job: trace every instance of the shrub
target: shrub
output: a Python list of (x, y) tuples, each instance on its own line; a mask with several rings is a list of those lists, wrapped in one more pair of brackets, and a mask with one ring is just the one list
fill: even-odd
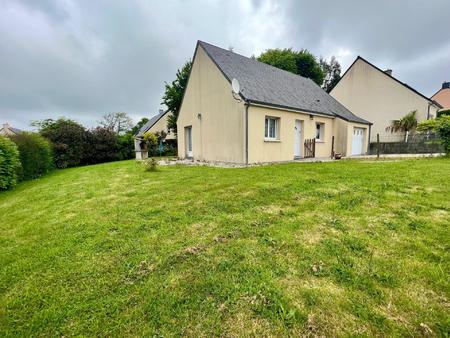
[(86, 134), (86, 130), (83, 126), (72, 120), (61, 118), (55, 121), (50, 119), (39, 122), (35, 122), (34, 125), (40, 126), (40, 134), (45, 137), (51, 142), (54, 156), (54, 162), (57, 168), (63, 168), (76, 166), (81, 164), (83, 159), (84, 143)]
[(450, 116), (450, 109), (444, 109), (446, 110), (441, 110), (437, 112), (437, 117), (446, 116)]
[(423, 132), (431, 131), (435, 132), (439, 135), (440, 139), (440, 143), (443, 145), (445, 153), (448, 155), (450, 154), (450, 115), (443, 115), (438, 118), (421, 122), (418, 126), (418, 131)]
[(143, 161), (143, 165), (144, 165), (146, 171), (151, 171), (153, 172), (158, 170), (158, 163), (155, 158), (150, 158), (148, 159)]
[(51, 146), (48, 140), (36, 133), (24, 132), (13, 136), (11, 138), (18, 148), (21, 165), (21, 168), (18, 172), (18, 180), (27, 180), (37, 178), (48, 173), (53, 168), (53, 160)]
[(121, 160), (131, 159), (135, 156), (134, 143), (134, 139), (133, 134), (129, 133), (127, 133), (123, 135), (118, 135), (118, 159)]
[(144, 141), (146, 142), (149, 148), (150, 148), (154, 147), (158, 145), (158, 137), (153, 133), (149, 131), (147, 131), (143, 136)]
[(10, 139), (0, 136), (0, 190), (4, 190), (9, 189), (15, 186), (17, 182), (17, 172), (20, 168), (19, 152), (16, 145)]
[(118, 145), (117, 134), (113, 131), (109, 129), (101, 127), (96, 127), (98, 128), (86, 131), (84, 145), (83, 157), (82, 164), (93, 164), (113, 161), (117, 160), (118, 154)]

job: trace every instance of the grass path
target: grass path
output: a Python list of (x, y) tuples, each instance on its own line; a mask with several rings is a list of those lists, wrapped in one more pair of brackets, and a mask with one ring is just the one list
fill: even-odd
[(157, 173), (145, 172), (134, 160), (56, 171), (44, 178), (20, 184), (14, 191), (0, 193), (0, 336), (123, 336), (178, 335), (197, 336), (380, 335), (422, 335), (429, 327), (437, 337), (450, 333), (450, 259), (450, 159), (421, 159), (395, 162), (353, 161), (326, 163), (301, 163), (237, 169), (175, 166), (162, 168)]

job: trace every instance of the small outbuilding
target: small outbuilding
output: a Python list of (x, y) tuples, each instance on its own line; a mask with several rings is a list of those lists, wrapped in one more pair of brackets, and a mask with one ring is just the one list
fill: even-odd
[(175, 141), (176, 137), (174, 133), (167, 128), (168, 121), (169, 111), (165, 111), (160, 109), (158, 114), (154, 116), (145, 124), (141, 128), (135, 135), (134, 141), (135, 145), (136, 159), (141, 160), (148, 158), (148, 149), (143, 141), (143, 137), (145, 133), (149, 131), (155, 134), (159, 134), (163, 133), (165, 136), (165, 140), (171, 140)]

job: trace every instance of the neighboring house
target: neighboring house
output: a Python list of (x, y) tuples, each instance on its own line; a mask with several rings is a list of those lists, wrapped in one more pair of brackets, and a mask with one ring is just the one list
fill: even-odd
[(22, 132), (22, 130), (15, 128), (11, 126), (7, 123), (4, 123), (2, 128), (0, 128), (0, 135), (5, 136), (11, 136), (16, 135)]
[[(311, 148), (315, 148), (315, 157), (330, 157), (332, 153), (333, 139), (335, 152), (346, 155), (366, 153), (370, 128), (370, 122), (356, 116), (333, 98), (311, 80), (237, 54), (204, 42), (199, 41), (196, 46), (191, 71), (177, 121), (178, 131), (178, 154), (180, 158), (191, 158), (202, 161), (238, 163), (242, 164), (286, 161), (312, 156)], [(238, 79), (241, 89), (239, 95), (232, 94), (230, 83), (234, 79)]]
[(135, 143), (136, 159), (140, 160), (148, 157), (148, 153), (146, 148), (142, 146), (143, 144), (143, 137), (145, 133), (149, 131), (156, 134), (162, 132), (166, 133), (165, 140), (176, 140), (176, 137), (173, 132), (169, 131), (167, 127), (167, 122), (169, 111), (165, 111), (160, 109), (158, 114), (154, 116), (145, 124), (141, 128), (135, 135)]
[(432, 96), (432, 99), (440, 104), (443, 108), (444, 109), (450, 109), (450, 82), (443, 82), (442, 87), (439, 91)]
[(398, 120), (413, 110), (417, 110), (417, 120), (421, 121), (436, 117), (437, 110), (441, 108), (441, 105), (429, 98), (392, 76), (392, 70), (383, 71), (363, 58), (358, 56), (351, 66), (350, 66), (330, 93), (335, 98), (354, 113), (361, 117), (374, 123), (371, 130), (371, 141), (375, 141), (378, 133), (381, 140), (399, 141), (404, 139), (404, 133), (391, 134), (387, 129), (394, 120)]

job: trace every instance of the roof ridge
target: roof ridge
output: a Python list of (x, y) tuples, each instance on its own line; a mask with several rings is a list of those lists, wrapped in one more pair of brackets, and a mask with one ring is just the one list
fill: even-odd
[(275, 70), (284, 72), (290, 75), (291, 76), (295, 76), (299, 77), (303, 79), (311, 80), (312, 82), (312, 79), (300, 75), (274, 66), (260, 61), (255, 57), (255, 59), (252, 58), (229, 50), (200, 40), (197, 41), (201, 44), (206, 44), (222, 50), (239, 56), (268, 67), (275, 69)]

